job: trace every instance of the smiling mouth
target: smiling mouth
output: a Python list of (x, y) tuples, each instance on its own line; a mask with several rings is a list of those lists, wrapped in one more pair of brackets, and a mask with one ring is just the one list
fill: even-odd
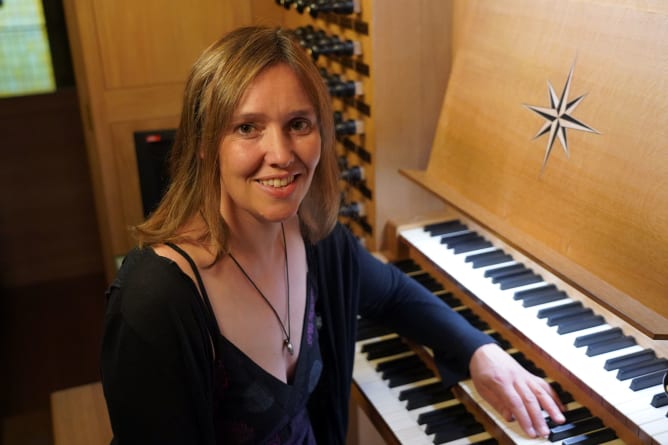
[(296, 175), (292, 175), (285, 178), (279, 178), (281, 179), (276, 178), (263, 180), (257, 180), (262, 185), (275, 188), (279, 188), (284, 187), (294, 182)]

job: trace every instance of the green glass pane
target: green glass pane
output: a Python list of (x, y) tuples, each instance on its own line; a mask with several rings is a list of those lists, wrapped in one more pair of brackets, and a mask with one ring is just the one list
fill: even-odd
[(4, 0), (0, 6), (0, 97), (4, 97), (49, 92), (55, 91), (55, 82), (46, 27), (41, 0)]

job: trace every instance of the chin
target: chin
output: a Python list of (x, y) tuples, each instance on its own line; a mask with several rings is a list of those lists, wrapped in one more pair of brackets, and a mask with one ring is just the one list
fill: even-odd
[(298, 212), (298, 207), (293, 209), (286, 210), (267, 212), (263, 213), (259, 215), (260, 219), (267, 222), (284, 222), (296, 216)]

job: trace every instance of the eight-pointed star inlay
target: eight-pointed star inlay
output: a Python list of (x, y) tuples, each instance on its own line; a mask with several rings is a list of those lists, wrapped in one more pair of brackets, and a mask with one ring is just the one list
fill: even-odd
[(574, 118), (571, 114), (584, 98), (586, 93), (569, 102), (568, 99), (575, 63), (574, 61), (561, 94), (562, 95), (558, 97), (552, 85), (548, 80), (548, 84), (550, 107), (541, 107), (529, 105), (524, 105), (547, 121), (534, 137), (535, 139), (549, 132), (549, 136), (541, 172), (543, 171), (546, 165), (554, 143), (557, 138), (558, 138), (567, 157), (569, 157), (569, 150), (566, 130), (570, 129), (583, 131), (600, 134), (599, 132), (580, 121)]

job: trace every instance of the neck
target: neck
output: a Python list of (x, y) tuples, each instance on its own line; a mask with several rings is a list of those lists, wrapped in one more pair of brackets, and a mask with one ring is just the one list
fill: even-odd
[(278, 259), (282, 264), (284, 250), (282, 228), (283, 226), (287, 236), (289, 226), (292, 222), (289, 220), (284, 222), (258, 223), (260, 222), (251, 223), (235, 221), (228, 221), (228, 225), (230, 230), (229, 245), (230, 251), (238, 258), (252, 259), (255, 264), (274, 265)]

